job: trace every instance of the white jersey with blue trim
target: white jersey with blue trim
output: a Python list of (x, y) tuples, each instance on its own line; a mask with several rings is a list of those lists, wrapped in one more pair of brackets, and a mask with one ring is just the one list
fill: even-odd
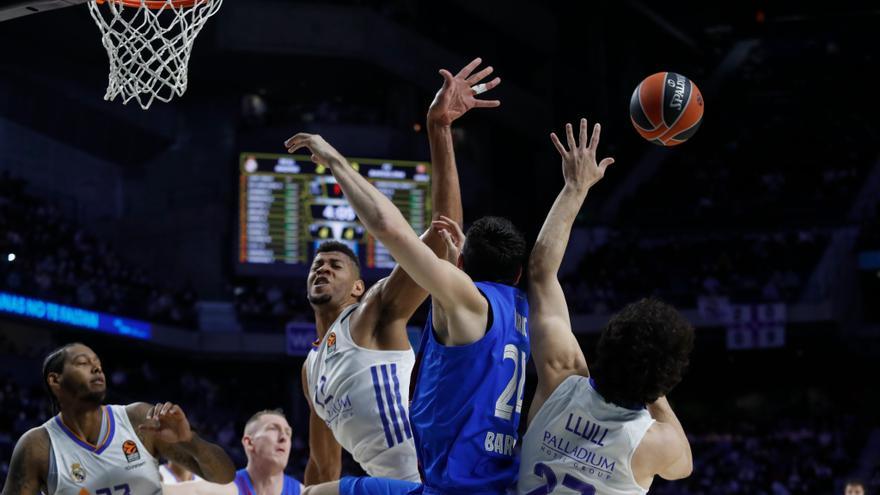
[(331, 326), (318, 347), (310, 352), (307, 359), (307, 383), (313, 410), (328, 426), (341, 446), (346, 449), (370, 476), (412, 481), (420, 481), (411, 425), (409, 421), (409, 397), (410, 379), (415, 360), (413, 350), (390, 351), (366, 349), (355, 344), (350, 333), (350, 315), (358, 306), (352, 305), (343, 310), (340, 316)]
[(654, 422), (646, 408), (628, 409), (606, 401), (598, 392), (591, 378), (574, 375), (563, 381), (549, 397), (535, 416), (523, 438), (517, 494), (548, 493), (563, 495), (594, 494), (599, 495), (621, 495), (646, 494), (647, 490), (640, 486), (634, 478), (631, 465), (632, 456), (646, 433)]
[(48, 495), (161, 495), (162, 491), (158, 462), (141, 442), (128, 417), (125, 406), (118, 405), (102, 407), (104, 419), (99, 444), (93, 445), (80, 438), (65, 426), (58, 415), (43, 424), (49, 435), (51, 444)]
[(177, 478), (173, 471), (168, 468), (167, 464), (161, 464), (159, 467), (160, 476), (163, 484), (168, 485), (178, 484), (193, 481), (199, 481), (203, 479), (197, 475), (192, 474), (192, 479), (186, 480), (182, 480)]

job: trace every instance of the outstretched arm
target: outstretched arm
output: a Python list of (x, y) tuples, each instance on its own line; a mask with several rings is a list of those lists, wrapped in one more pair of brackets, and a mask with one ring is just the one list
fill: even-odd
[(446, 312), (448, 317), (457, 323), (449, 327), (449, 344), (456, 345), (477, 341), (484, 333), (488, 304), (467, 275), (450, 263), (441, 259), (421, 241), (393, 203), (350, 166), (342, 156), (320, 136), (300, 133), (286, 141), (289, 153), (305, 147), (311, 151), (313, 161), (328, 165), (349, 202), (368, 231), (385, 245), (395, 259), (419, 286), (428, 291)]
[(233, 482), (235, 474), (235, 468), (230, 458), (219, 446), (201, 439), (191, 428), (183, 411), (178, 405), (167, 402), (154, 405), (143, 403), (130, 404), (127, 408), (128, 415), (139, 434), (152, 449), (164, 457), (185, 467), (207, 481), (224, 484)]
[(562, 157), (562, 165), (565, 184), (548, 214), (531, 254), (529, 262), (529, 289), (531, 345), (539, 381), (530, 412), (530, 417), (539, 410), (543, 402), (564, 379), (574, 374), (588, 375), (587, 363), (572, 331), (566, 300), (557, 276), (568, 242), (572, 226), (591, 186), (600, 180), (613, 159), (605, 158), (597, 166), (595, 156), (599, 141), (601, 127), (596, 124), (588, 146), (587, 120), (583, 118), (580, 123), (580, 143), (576, 142), (571, 124), (565, 125), (569, 150), (565, 149), (554, 132), (551, 139)]
[[(454, 75), (442, 68), (439, 72), (444, 82), (430, 106), (427, 116), (427, 126), (432, 162), (432, 178), (431, 191), (433, 207), (433, 221), (446, 216), (461, 225), (463, 217), (459, 181), (453, 146), (451, 125), (471, 109), (496, 107), (500, 105), (500, 101), (476, 99), (476, 95), (494, 88), (501, 83), (497, 77), (487, 83), (480, 82), (490, 76), (494, 69), (490, 66), (474, 73), (482, 61), (478, 57)], [(427, 296), (427, 292), (415, 282), (399, 265), (380, 286), (383, 313), (388, 320), (403, 320), (404, 325)], [(423, 242), (435, 253), (442, 257), (445, 246), (436, 228), (431, 228), (422, 237)]]

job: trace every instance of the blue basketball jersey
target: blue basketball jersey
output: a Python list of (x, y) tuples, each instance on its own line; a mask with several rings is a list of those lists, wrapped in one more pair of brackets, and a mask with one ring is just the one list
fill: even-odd
[[(234, 480), (239, 495), (257, 495), (250, 476), (246, 469), (241, 469), (236, 472)], [(281, 495), (300, 495), (302, 484), (297, 480), (289, 476), (285, 475)]]
[(445, 346), (436, 340), (430, 314), (422, 339), (418, 377), (410, 412), (420, 466), (423, 473), (423, 494), (502, 494), (516, 481), (518, 473), (518, 456), (515, 452), (525, 378), (525, 367), (530, 351), (527, 322), (528, 304), (526, 295), (516, 288), (501, 284), (480, 282), (475, 284), (490, 304), (490, 325), (485, 335), (478, 341), (467, 345), (451, 347)]

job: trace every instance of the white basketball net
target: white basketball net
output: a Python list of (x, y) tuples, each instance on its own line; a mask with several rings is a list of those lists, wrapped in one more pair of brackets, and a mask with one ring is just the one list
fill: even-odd
[(102, 32), (102, 42), (109, 56), (110, 66), (108, 87), (104, 99), (111, 102), (119, 95), (125, 105), (134, 98), (145, 111), (156, 99), (168, 103), (175, 95), (182, 96), (187, 88), (187, 69), (194, 40), (209, 18), (219, 10), (223, 0), (198, 0), (191, 7), (175, 6), (173, 0), (140, 0), (140, 6), (124, 6), (121, 0), (106, 0), (100, 4), (94, 0), (88, 0), (89, 11)]

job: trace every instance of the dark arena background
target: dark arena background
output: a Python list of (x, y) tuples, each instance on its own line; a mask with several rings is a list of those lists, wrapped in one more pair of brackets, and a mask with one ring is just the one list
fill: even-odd
[[(108, 381), (107, 403), (175, 401), (204, 436), (223, 446), (238, 467), (246, 463), (239, 438), (246, 419), (259, 409), (282, 407), (295, 433), (287, 473), (301, 479), (308, 456), (309, 410), (301, 389), (300, 370), (316, 331), (304, 281), (314, 248), (321, 239), (342, 238), (357, 247), (369, 283), (387, 274), (394, 260), (362, 230), (322, 170), (301, 170), (294, 178), (261, 172), (302, 163), (285, 155), (283, 141), (297, 131), (319, 133), (363, 167), (408, 179), (393, 198), (417, 231), (430, 223), (429, 156), (425, 112), (442, 81), (437, 69), (455, 70), (479, 55), (504, 81), (492, 94), (502, 107), (474, 110), (453, 125), (466, 225), (485, 214), (511, 217), (532, 243), (562, 183), (558, 155), (547, 135), (584, 116), (603, 125), (601, 154), (617, 160), (589, 196), (578, 217), (560, 274), (578, 339), (590, 360), (602, 325), (626, 303), (651, 295), (677, 306), (696, 327), (696, 345), (684, 380), (669, 396), (692, 442), (694, 474), (678, 482), (655, 481), (650, 494), (843, 494), (847, 479), (861, 479), (868, 494), (880, 493), (880, 421), (877, 381), (880, 370), (880, 105), (874, 77), (880, 58), (880, 7), (874, 2), (679, 2), (615, 1), (541, 2), (532, 0), (356, 1), (228, 0), (195, 40), (186, 94), (143, 111), (135, 102), (103, 101), (109, 65), (97, 26), (82, 1), (1, 2), (0, 6), (0, 402), (0, 481), (5, 480), (12, 449), (22, 434), (54, 414), (39, 377), (45, 353), (66, 342), (83, 341), (101, 356)], [(699, 86), (706, 104), (701, 128), (688, 142), (666, 149), (638, 136), (629, 118), (629, 99), (640, 80), (661, 70), (684, 74)], [(412, 341), (417, 341), (427, 313), (422, 309), (410, 323)], [(536, 383), (530, 365), (525, 396), (530, 399)], [(349, 458), (342, 473), (361, 472)], [(267, 197), (286, 206), (265, 209)]]

